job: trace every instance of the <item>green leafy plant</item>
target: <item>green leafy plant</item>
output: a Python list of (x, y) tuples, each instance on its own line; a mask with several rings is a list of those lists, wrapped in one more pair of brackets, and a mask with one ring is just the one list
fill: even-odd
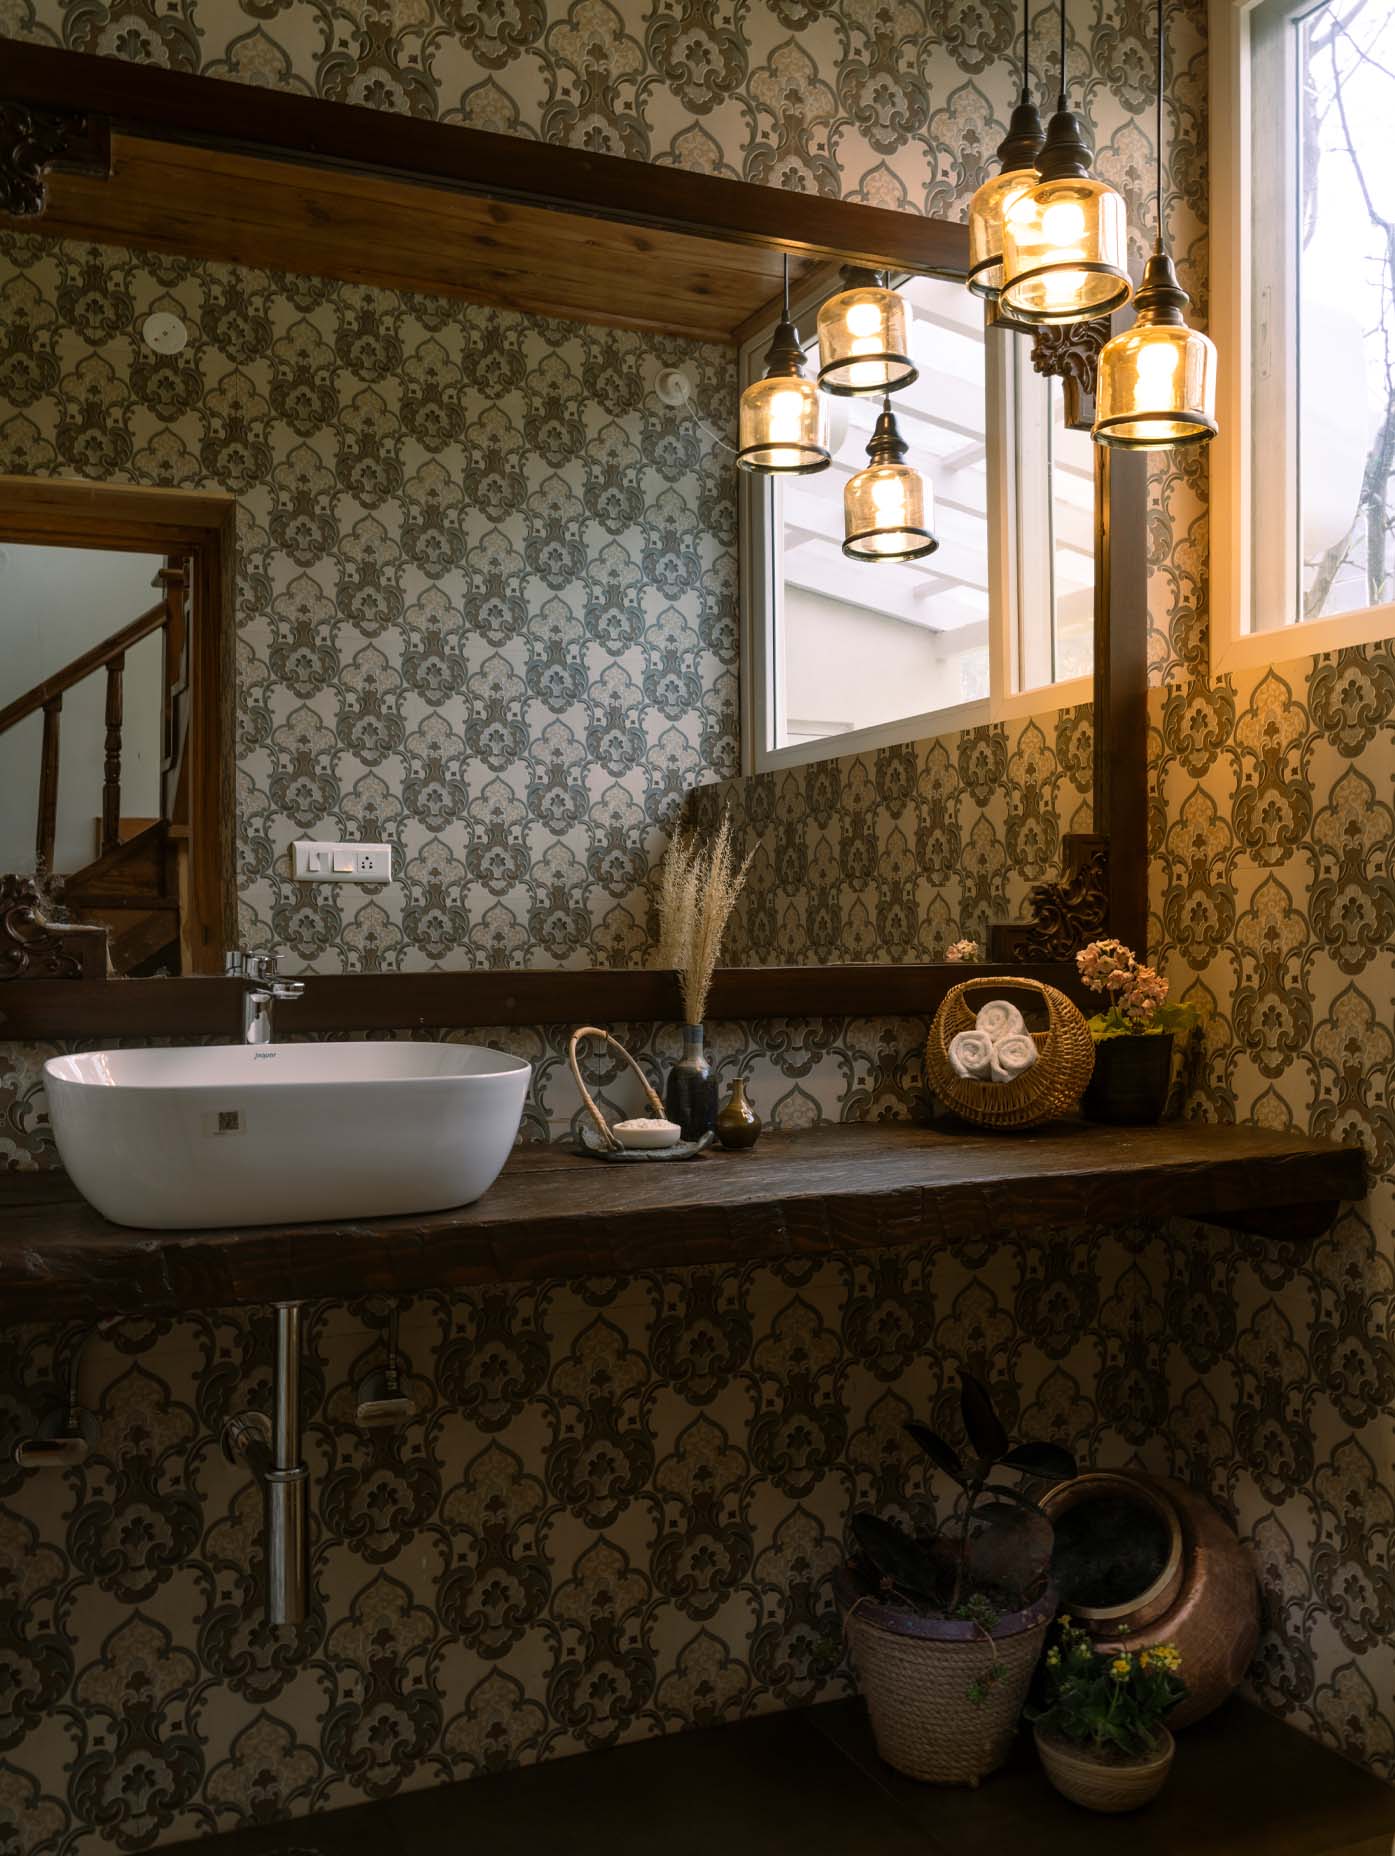
[(1040, 1708), (1027, 1708), (1027, 1717), (1052, 1734), (1094, 1754), (1126, 1759), (1142, 1757), (1156, 1749), (1164, 1719), (1188, 1693), (1178, 1673), (1182, 1660), (1172, 1644), (1131, 1651), (1097, 1652), (1088, 1634), (1063, 1614), (1058, 1623), (1057, 1637), (1044, 1659), (1046, 1701)]
[(1038, 1503), (1017, 1484), (992, 1479), (1002, 1470), (1055, 1483), (1075, 1477), (1078, 1468), (1072, 1453), (1053, 1443), (1011, 1443), (987, 1386), (971, 1373), (961, 1373), (960, 1407), (969, 1452), (965, 1454), (928, 1426), (915, 1420), (904, 1427), (934, 1465), (959, 1487), (955, 1535), (914, 1539), (896, 1525), (868, 1512), (852, 1516), (851, 1524), (868, 1580), (885, 1600), (930, 1615), (965, 1619), (991, 1634), (1004, 1596), (1025, 1602), (1044, 1589), (1049, 1572), (1052, 1527)]

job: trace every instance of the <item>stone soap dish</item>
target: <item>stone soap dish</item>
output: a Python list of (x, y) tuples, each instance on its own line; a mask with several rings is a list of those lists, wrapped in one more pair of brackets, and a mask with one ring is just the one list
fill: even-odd
[[(682, 1141), (680, 1126), (668, 1119), (662, 1102), (630, 1053), (612, 1035), (597, 1027), (581, 1027), (573, 1033), (568, 1050), (568, 1061), (584, 1105), (595, 1127), (581, 1129), (578, 1143), (581, 1151), (604, 1160), (639, 1161), (692, 1159), (712, 1143), (714, 1136), (710, 1131), (696, 1141)], [(639, 1080), (654, 1114), (613, 1124), (608, 1123), (581, 1077), (576, 1051), (581, 1040), (598, 1036), (620, 1056)]]
[(710, 1131), (695, 1141), (679, 1141), (662, 1148), (609, 1148), (602, 1145), (599, 1135), (591, 1127), (582, 1127), (578, 1139), (579, 1150), (593, 1157), (608, 1162), (639, 1162), (691, 1160), (713, 1145), (716, 1136)]

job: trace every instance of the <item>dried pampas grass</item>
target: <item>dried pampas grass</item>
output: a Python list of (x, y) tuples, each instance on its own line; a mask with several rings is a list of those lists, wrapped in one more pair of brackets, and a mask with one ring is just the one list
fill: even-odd
[(722, 938), (750, 865), (752, 853), (737, 867), (733, 851), (730, 818), (725, 813), (714, 839), (704, 847), (695, 837), (676, 832), (661, 868), (657, 901), (660, 930), (658, 964), (679, 974), (686, 1024), (702, 1024)]

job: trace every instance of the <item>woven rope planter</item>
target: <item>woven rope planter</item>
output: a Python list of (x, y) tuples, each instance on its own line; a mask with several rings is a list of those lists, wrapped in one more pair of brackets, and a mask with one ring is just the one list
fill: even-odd
[[(1094, 1070), (1095, 1047), (1083, 1015), (1060, 990), (1038, 981), (1025, 979), (974, 979), (953, 987), (941, 1002), (928, 1037), (925, 1056), (926, 1079), (937, 1098), (964, 1120), (989, 1129), (1021, 1129), (1057, 1119), (1074, 1111)], [(960, 1078), (949, 1063), (948, 1046), (958, 1033), (974, 1028), (976, 1009), (969, 1004), (966, 994), (1032, 991), (1044, 1000), (1048, 1022), (1046, 1031), (1031, 1033), (1039, 1054), (1036, 1064), (1022, 1075), (1006, 1083)]]
[[(1053, 1592), (1015, 1619), (1023, 1628), (989, 1638), (981, 1629), (968, 1636), (932, 1635), (937, 1622), (895, 1611), (865, 1597), (855, 1598), (845, 1609), (845, 1626), (880, 1756), (902, 1774), (922, 1782), (973, 1786), (1005, 1762), (1056, 1605)], [(979, 1705), (968, 1697), (973, 1684), (982, 1683), (987, 1693)], [(951, 1622), (937, 1628), (963, 1633), (967, 1626)], [(1004, 1672), (990, 1681), (995, 1664)]]

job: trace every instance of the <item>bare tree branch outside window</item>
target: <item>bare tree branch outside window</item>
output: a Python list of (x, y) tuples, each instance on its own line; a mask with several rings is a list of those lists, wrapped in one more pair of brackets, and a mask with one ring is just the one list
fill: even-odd
[(1395, 0), (1331, 1), (1294, 20), (1298, 118), (1299, 358), (1302, 386), (1299, 439), (1302, 617), (1315, 618), (1395, 602), (1395, 162), (1391, 155), (1395, 105)]

